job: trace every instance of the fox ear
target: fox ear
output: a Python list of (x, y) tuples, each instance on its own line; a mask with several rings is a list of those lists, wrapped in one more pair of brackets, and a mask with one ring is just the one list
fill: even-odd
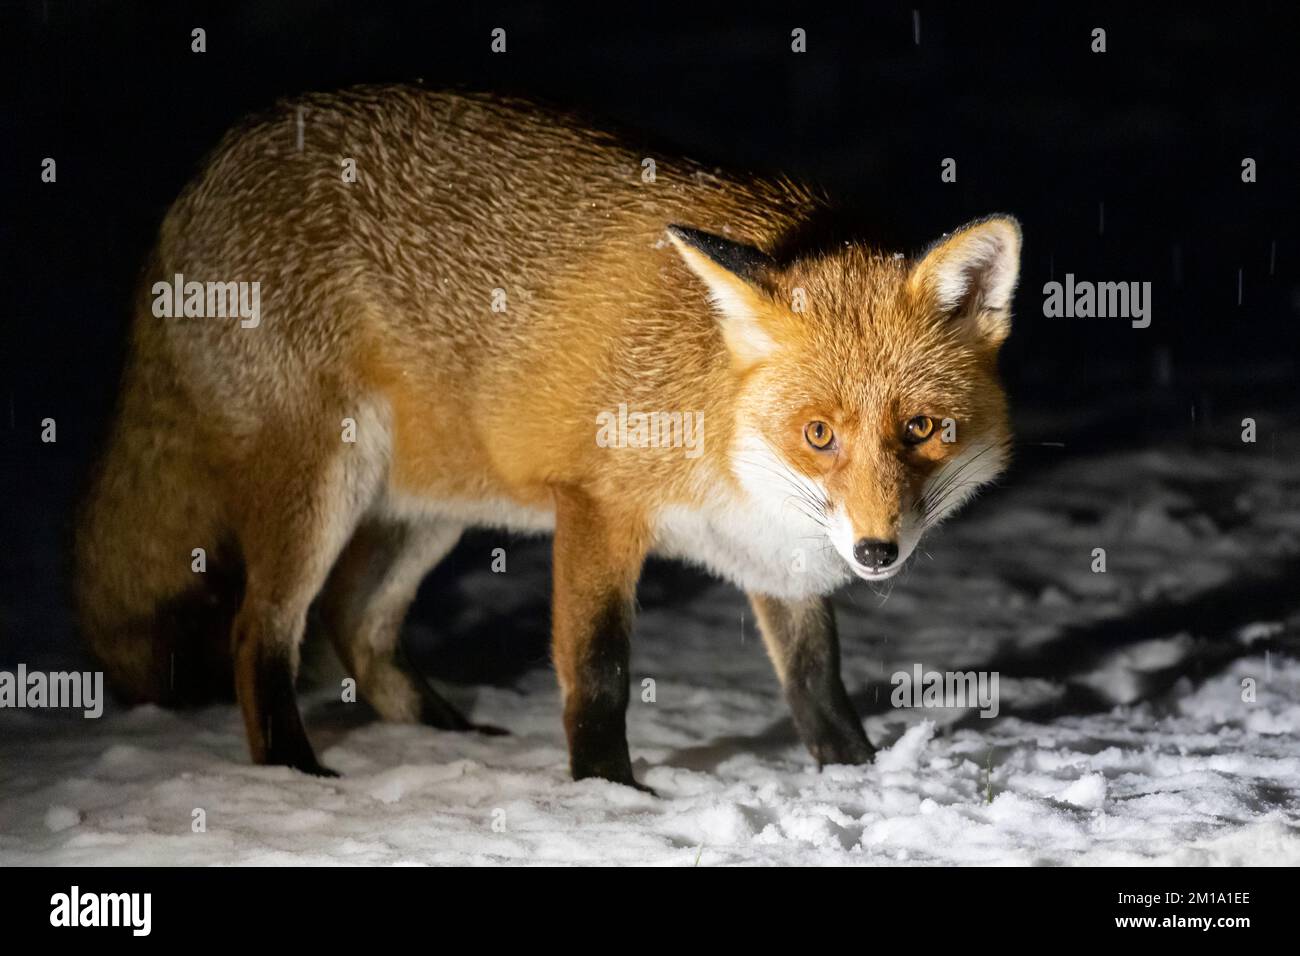
[(967, 224), (934, 245), (914, 268), (909, 281), (914, 292), (927, 297), (937, 310), (969, 326), (980, 339), (995, 347), (1001, 344), (1010, 332), (1010, 309), (1018, 277), (1021, 242), (1021, 230), (1018, 222), (1010, 216), (993, 216)]
[(762, 319), (767, 309), (767, 298), (760, 284), (771, 265), (771, 259), (757, 249), (691, 228), (673, 225), (667, 229), (670, 240), (687, 265), (704, 283), (718, 314), (724, 339), (738, 365), (748, 367), (770, 355), (776, 349), (776, 343), (764, 327)]

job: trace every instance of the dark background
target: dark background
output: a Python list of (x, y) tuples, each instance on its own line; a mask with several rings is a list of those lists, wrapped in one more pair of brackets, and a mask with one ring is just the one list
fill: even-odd
[[(529, 95), (582, 110), (662, 144), (727, 166), (784, 172), (821, 183), (863, 214), (865, 226), (910, 252), (968, 219), (1002, 210), (1020, 218), (1026, 237), (1015, 332), (1003, 355), (1021, 443), (1017, 468), (1031, 468), (1048, 457), (1165, 439), (1212, 444), (1238, 440), (1241, 415), (1283, 414), (1296, 406), (1300, 297), (1296, 219), (1297, 15), (1289, 3), (1136, 11), (1120, 6), (921, 6), (918, 44), (912, 5), (857, 4), (851, 12), (674, 9), (658, 4), (612, 4), (600, 12), (558, 12), (543, 4), (391, 5), (343, 0), (240, 1), (212, 6), (28, 0), (4, 5), (0, 26), (4, 310), (0, 338), (0, 665), (35, 647), (72, 648), (65, 573), (72, 508), (111, 408), (125, 339), (130, 292), (164, 210), (226, 127), (245, 113), (286, 94), (363, 82), (402, 81)], [(1042, 316), (1042, 284), (1067, 272), (1096, 281), (1151, 281), (1153, 324), (1139, 331), (1123, 319), (1049, 319)], [(544, 655), (544, 576), (524, 585), (537, 600), (532, 654)], [(40, 443), (40, 420), (57, 419), (58, 444)], [(508, 53), (490, 53), (490, 31), (507, 29)], [(41, 160), (57, 159), (58, 183), (40, 183)], [(792, 28), (807, 30), (808, 53), (790, 52)], [(207, 53), (191, 53), (190, 29), (207, 30)], [(1092, 28), (1107, 29), (1107, 53), (1090, 52)], [(957, 159), (957, 183), (939, 180), (944, 157)], [(1241, 182), (1242, 158), (1257, 160), (1258, 182)], [(668, 574), (659, 567), (646, 585), (649, 601)], [(455, 573), (455, 558), (435, 578)]]

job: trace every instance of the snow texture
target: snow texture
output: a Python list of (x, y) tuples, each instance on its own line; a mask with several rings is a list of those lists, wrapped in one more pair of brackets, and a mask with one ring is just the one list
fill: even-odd
[[(1125, 451), (1029, 468), (926, 541), (910, 568), (886, 589), (859, 585), (839, 597), (845, 681), (880, 752), (873, 766), (816, 769), (796, 737), (744, 599), (728, 586), (691, 577), (692, 588), (648, 582), (634, 641), (629, 735), (636, 773), (659, 797), (600, 781), (571, 782), (553, 675), (543, 663), (500, 686), (452, 687), (449, 694), (478, 720), (508, 727), (512, 737), (485, 737), (379, 723), (339, 699), (337, 675), (302, 695), (307, 723), (321, 758), (344, 776), (328, 780), (248, 764), (241, 720), (234, 705), (187, 712), (110, 706), (99, 721), (50, 712), (0, 711), (0, 864), (792, 864), (1300, 864), (1300, 674), (1294, 593), (1300, 541), (1300, 472), (1264, 450)], [(890, 675), (919, 663), (930, 670), (997, 670), (1000, 674), (1000, 716), (986, 720), (969, 710), (892, 708)], [(521, 600), (511, 578), (546, 562), (545, 542), (511, 542), (509, 572), (492, 575), (488, 558), (450, 584), (472, 614)], [(534, 603), (517, 612), (535, 631), (543, 614)], [(1096, 547), (1106, 548), (1107, 573), (1091, 571)], [(642, 700), (646, 678), (654, 680), (654, 703)], [(432, 617), (433, 630), (464, 623)]]

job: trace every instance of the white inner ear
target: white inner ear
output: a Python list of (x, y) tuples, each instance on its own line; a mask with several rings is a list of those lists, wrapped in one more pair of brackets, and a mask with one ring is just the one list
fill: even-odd
[(1019, 236), (1009, 227), (994, 222), (972, 230), (969, 235), (956, 237), (950, 243), (951, 248), (942, 248), (938, 251), (942, 258), (934, 276), (934, 291), (940, 308), (947, 310), (956, 308), (964, 302), (969, 302), (974, 308), (1001, 311), (1009, 309), (1018, 277), (1019, 253)]
[(756, 293), (740, 278), (714, 262), (702, 253), (671, 235), (671, 241), (690, 269), (704, 282), (711, 301), (719, 316), (721, 329), (729, 349), (744, 364), (754, 363), (771, 354), (776, 348), (776, 343), (762, 327), (754, 308)]
[(707, 286), (711, 301), (725, 323), (743, 331), (746, 336), (754, 339), (756, 344), (766, 343), (771, 346), (772, 341), (760, 327), (752, 306), (752, 302), (742, 290), (735, 288), (734, 282), (715, 281), (706, 275), (701, 275)]

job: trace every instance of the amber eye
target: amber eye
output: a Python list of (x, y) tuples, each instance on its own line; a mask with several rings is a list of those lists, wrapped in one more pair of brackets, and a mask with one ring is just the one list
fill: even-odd
[(827, 450), (831, 448), (834, 442), (834, 434), (831, 428), (827, 423), (820, 421), (814, 421), (805, 426), (804, 433), (807, 441), (814, 448), (820, 450)]
[(919, 444), (927, 440), (934, 432), (934, 421), (928, 416), (915, 416), (905, 424), (905, 441), (911, 444)]

